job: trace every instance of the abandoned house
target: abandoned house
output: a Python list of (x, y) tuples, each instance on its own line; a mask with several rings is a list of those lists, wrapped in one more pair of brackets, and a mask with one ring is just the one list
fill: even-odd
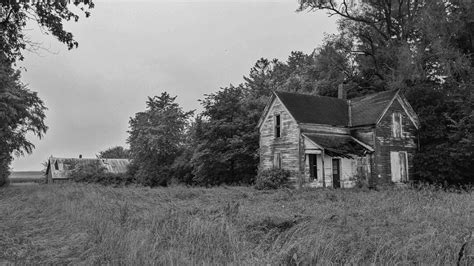
[(105, 171), (109, 173), (125, 173), (130, 162), (128, 159), (112, 159), (90, 158), (82, 158), (82, 156), (79, 158), (59, 158), (51, 156), (48, 160), (46, 172), (46, 182), (51, 183), (69, 180), (71, 171), (73, 171), (77, 165), (99, 164), (102, 167), (104, 167)]
[(402, 184), (408, 182), (413, 168), (413, 156), (418, 147), (417, 131), (419, 124), (417, 116), (403, 95), (398, 91), (387, 91), (347, 100), (342, 85), (338, 92), (338, 98), (281, 92), (274, 92), (261, 117), (258, 125), (260, 134), (260, 162), (259, 169), (279, 168), (289, 170), (293, 173), (290, 181), (296, 186), (325, 187), (354, 187), (358, 181), (371, 186), (394, 184)]

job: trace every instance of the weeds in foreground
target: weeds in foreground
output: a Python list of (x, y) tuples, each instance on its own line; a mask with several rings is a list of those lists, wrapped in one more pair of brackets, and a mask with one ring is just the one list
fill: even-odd
[(175, 187), (154, 189), (144, 188), (115, 188), (82, 184), (64, 184), (0, 189), (0, 261), (26, 263), (142, 264), (325, 264), (333, 263), (378, 264), (456, 264), (462, 247), (466, 246), (466, 235), (474, 230), (474, 194), (470, 192), (453, 193), (426, 189), (373, 191), (317, 189), (262, 191), (242, 187), (196, 188)]

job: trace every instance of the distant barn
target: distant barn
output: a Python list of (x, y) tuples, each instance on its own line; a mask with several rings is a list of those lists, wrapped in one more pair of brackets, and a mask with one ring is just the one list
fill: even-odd
[(125, 173), (129, 164), (130, 164), (130, 160), (126, 159), (110, 159), (88, 158), (65, 158), (49, 157), (46, 172), (46, 183), (52, 183), (60, 181), (65, 181), (70, 179), (70, 175), (75, 166), (79, 165), (83, 165), (94, 164), (98, 163), (105, 168), (107, 173)]

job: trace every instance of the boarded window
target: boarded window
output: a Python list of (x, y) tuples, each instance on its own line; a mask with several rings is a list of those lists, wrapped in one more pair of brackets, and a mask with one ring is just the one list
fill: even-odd
[(401, 113), (393, 113), (392, 116), (392, 136), (395, 138), (401, 138), (402, 136), (402, 117)]
[(274, 154), (274, 158), (273, 167), (276, 168), (281, 169), (281, 155), (280, 153), (276, 153)]
[(396, 183), (401, 182), (406, 182), (409, 180), (408, 175), (408, 163), (407, 152), (402, 151), (400, 152), (390, 152), (391, 168), (391, 173), (392, 181)]
[(279, 138), (281, 135), (281, 119), (280, 114), (276, 114), (275, 117), (275, 137)]

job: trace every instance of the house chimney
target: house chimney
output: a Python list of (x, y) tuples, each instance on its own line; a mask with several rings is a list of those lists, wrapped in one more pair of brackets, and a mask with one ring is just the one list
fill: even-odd
[(344, 83), (340, 83), (342, 84), (339, 84), (338, 89), (338, 98), (341, 99), (346, 100), (347, 98), (347, 93), (346, 89), (344, 85)]

